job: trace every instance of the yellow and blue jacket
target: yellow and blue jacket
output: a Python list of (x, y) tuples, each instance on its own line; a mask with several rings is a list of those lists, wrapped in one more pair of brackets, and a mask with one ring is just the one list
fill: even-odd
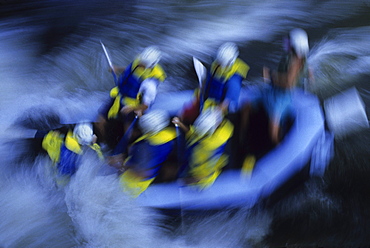
[[(64, 135), (57, 131), (49, 131), (45, 136), (42, 142), (42, 147), (48, 154), (50, 158), (56, 166), (59, 174), (62, 175), (67, 175), (71, 176), (75, 173), (78, 167), (77, 163), (79, 156), (83, 154), (83, 151), (76, 138), (73, 137), (72, 131), (68, 131), (67, 135)], [(95, 143), (89, 147), (94, 150), (101, 159), (103, 158), (99, 145)]]
[(125, 191), (134, 197), (138, 196), (147, 189), (154, 180), (158, 174), (162, 164), (168, 157), (172, 151), (175, 144), (176, 130), (169, 127), (155, 134), (146, 134), (137, 139), (132, 145), (129, 150), (129, 157), (126, 159), (125, 164), (128, 168), (120, 177), (120, 181)]
[(226, 145), (233, 134), (234, 128), (233, 124), (229, 120), (225, 119), (223, 121), (213, 134), (202, 137), (198, 137), (193, 127), (191, 126), (190, 130), (186, 135), (187, 145), (186, 158), (185, 162), (188, 167), (187, 168), (186, 176), (195, 179), (195, 183), (191, 184), (202, 189), (206, 188), (212, 185), (221, 172), (223, 167), (227, 165), (228, 161), (228, 156), (225, 152)]
[(226, 69), (222, 69), (217, 62), (213, 62), (210, 70), (208, 73), (207, 79), (203, 93), (202, 98), (201, 107), (201, 111), (206, 109), (211, 106), (217, 105), (224, 101), (226, 98), (229, 100), (232, 107), (232, 112), (236, 111), (237, 104), (239, 100), (239, 96), (242, 85), (242, 80), (245, 79), (250, 68), (245, 62), (238, 58), (237, 58), (234, 64)]
[(140, 86), (142, 82), (146, 79), (151, 78), (155, 79), (159, 82), (164, 82), (166, 75), (162, 67), (158, 64), (151, 68), (146, 68), (139, 66), (139, 60), (137, 59), (132, 62), (120, 76), (118, 80), (118, 86), (114, 87), (110, 92), (110, 97), (114, 99), (113, 105), (111, 107), (108, 112), (108, 118), (116, 118), (120, 110), (124, 106), (136, 106), (140, 105), (141, 101), (141, 97), (139, 93)]

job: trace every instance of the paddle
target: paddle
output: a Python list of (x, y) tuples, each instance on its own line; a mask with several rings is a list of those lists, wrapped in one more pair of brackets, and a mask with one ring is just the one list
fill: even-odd
[(181, 160), (182, 155), (181, 157), (182, 151), (180, 145), (181, 144), (180, 137), (181, 134), (180, 131), (178, 124), (175, 123), (176, 133), (178, 146), (177, 149), (178, 147), (177, 155), (179, 163), (180, 166), (180, 162), (182, 159)]
[(206, 73), (207, 71), (205, 67), (197, 58), (193, 57), (193, 62), (196, 73), (198, 78), (199, 84), (199, 88), (202, 88), (203, 81), (204, 81), (206, 77)]
[(102, 47), (106, 58), (110, 68), (111, 68), (112, 73), (114, 80), (116, 86), (117, 84), (117, 77), (114, 71), (114, 68), (109, 55), (107, 50), (104, 44), (100, 41)]
[(184, 158), (183, 155), (185, 148), (184, 150), (182, 135), (179, 125), (176, 123), (174, 123), (176, 129), (177, 141), (177, 156), (178, 168), (177, 177), (179, 178), (184, 171), (186, 166), (183, 159)]
[[(181, 178), (180, 177), (185, 168), (183, 161), (183, 155), (182, 157), (183, 152), (183, 148), (182, 144), (181, 133), (179, 125), (176, 123), (174, 123), (176, 129), (177, 141), (177, 149), (178, 167), (177, 178)], [(181, 206), (180, 208), (181, 222), (181, 228), (184, 233), (185, 222), (184, 224), (184, 214), (182, 204), (182, 188), (185, 186), (181, 184), (180, 183), (178, 188), (179, 190), (179, 198)]]
[[(134, 119), (119, 142), (114, 149), (112, 153), (112, 156), (117, 155), (122, 153), (126, 150), (130, 136), (131, 136), (132, 130), (134, 127), (138, 118), (136, 115)], [(116, 86), (117, 84), (117, 77), (115, 73), (114, 68), (109, 55), (108, 51), (103, 43), (100, 41), (102, 47), (106, 58), (110, 68), (111, 68), (112, 73), (115, 83)]]
[(128, 145), (128, 141), (131, 135), (133, 129), (135, 125), (138, 118), (137, 114), (134, 119), (119, 142), (114, 149), (112, 153), (112, 157), (113, 156), (123, 153), (126, 149)]
[(193, 62), (196, 73), (198, 78), (199, 84), (199, 96), (198, 100), (200, 103), (200, 109), (202, 108), (203, 98), (203, 83), (206, 78), (207, 73), (207, 69), (206, 68), (199, 60), (194, 57), (193, 58)]

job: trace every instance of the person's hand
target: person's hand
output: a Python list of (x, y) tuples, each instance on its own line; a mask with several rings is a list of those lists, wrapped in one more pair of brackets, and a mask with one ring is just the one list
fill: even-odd
[(109, 165), (119, 170), (121, 170), (123, 168), (124, 164), (123, 165), (124, 158), (123, 154), (116, 154), (118, 155), (114, 155), (107, 158), (107, 161), (108, 165)]
[(172, 120), (172, 123), (175, 125), (180, 125), (181, 123), (180, 119), (178, 117), (174, 117)]
[(117, 67), (113, 65), (113, 66), (108, 68), (108, 70), (111, 74), (112, 72), (116, 73)]
[(189, 127), (184, 124), (179, 117), (175, 117), (171, 120), (173, 124), (177, 127), (181, 128), (185, 133), (189, 131)]
[(139, 117), (141, 117), (143, 114), (143, 110), (139, 109), (141, 110), (137, 110), (133, 112)]
[(126, 115), (134, 111), (134, 107), (128, 106), (124, 106), (121, 110), (120, 112)]
[(218, 110), (221, 111), (222, 114), (225, 115), (228, 113), (228, 112), (230, 101), (226, 99), (218, 106)]

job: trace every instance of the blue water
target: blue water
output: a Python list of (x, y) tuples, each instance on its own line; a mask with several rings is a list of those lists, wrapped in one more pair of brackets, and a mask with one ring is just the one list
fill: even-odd
[(369, 246), (369, 194), (370, 158), (368, 147), (370, 135), (368, 130), (355, 133), (345, 139), (336, 141), (336, 154), (324, 177), (307, 182), (272, 208), (252, 211), (242, 210), (234, 214), (222, 213), (216, 216), (187, 221), (174, 230), (162, 221), (163, 216), (137, 206), (122, 194), (116, 176), (103, 174), (106, 165), (87, 153), (80, 169), (66, 188), (60, 190), (54, 186), (49, 169), (50, 162), (46, 157), (37, 156), (35, 160), (22, 156), (31, 150), (21, 138), (30, 134), (12, 129), (19, 120), (38, 120), (34, 125), (42, 125), (51, 120), (44, 117), (58, 115), (63, 123), (95, 118), (98, 110), (114, 83), (100, 45), (100, 40), (108, 47), (114, 64), (127, 65), (143, 47), (153, 44), (158, 45), (164, 53), (162, 64), (168, 75), (168, 80), (159, 87), (162, 92), (196, 88), (197, 82), (192, 65), (192, 55), (209, 65), (217, 48), (224, 41), (235, 41), (240, 49), (240, 57), (250, 65), (251, 69), (247, 80), (252, 83), (260, 82), (263, 65), (276, 66), (282, 52), (281, 39), (292, 27), (305, 28), (309, 34), (311, 51), (308, 60), (315, 73), (316, 83), (311, 90), (322, 100), (352, 86), (356, 86), (368, 109), (369, 104), (370, 54), (370, 1), (362, 1), (272, 1), (78, 1), (55, 1), (1, 1), (0, 44), (0, 73), (1, 77), (0, 104), (1, 117), (0, 168), (0, 247), (223, 247), (265, 247), (301, 245), (338, 246)]

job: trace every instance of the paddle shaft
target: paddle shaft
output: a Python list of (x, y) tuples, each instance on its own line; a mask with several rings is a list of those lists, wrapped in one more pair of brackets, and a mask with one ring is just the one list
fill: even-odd
[(112, 75), (114, 79), (115, 85), (117, 85), (117, 77), (115, 73), (114, 68), (109, 55), (107, 50), (105, 46), (102, 42), (100, 42), (104, 52), (106, 58), (110, 68), (111, 68)]
[(126, 149), (127, 148), (129, 139), (131, 135), (133, 129), (135, 125), (138, 118), (137, 114), (134, 119), (119, 142), (114, 149), (112, 153), (112, 156), (117, 155), (123, 153)]

